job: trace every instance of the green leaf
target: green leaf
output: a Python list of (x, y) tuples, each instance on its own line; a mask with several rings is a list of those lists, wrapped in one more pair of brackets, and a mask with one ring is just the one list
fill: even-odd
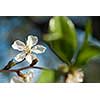
[(84, 65), (90, 60), (95, 57), (96, 57), (100, 56), (100, 47), (99, 47), (95, 45), (87, 45), (81, 50), (80, 54), (79, 54), (75, 65), (79, 67), (80, 66)]
[(54, 70), (43, 70), (37, 82), (40, 83), (50, 83), (57, 82), (57, 80), (58, 80), (60, 76), (59, 72), (58, 72)]
[(76, 32), (73, 24), (69, 18), (62, 16), (55, 16), (57, 17), (53, 17), (52, 21), (50, 21), (50, 30), (49, 34), (48, 34), (44, 36), (44, 40), (49, 42), (51, 47), (58, 56), (64, 61), (68, 64), (69, 61), (70, 63), (71, 58), (72, 60), (73, 55), (77, 48), (77, 41)]
[(86, 64), (88, 61), (89, 60), (94, 57), (99, 55), (100, 47), (99, 47), (95, 45), (89, 44), (88, 40), (92, 33), (92, 24), (91, 19), (89, 19), (86, 24), (85, 29), (85, 35), (84, 40), (82, 44), (77, 53), (76, 60), (75, 58), (75, 62), (74, 66), (76, 63), (77, 66), (81, 66)]
[(88, 40), (90, 35), (91, 37), (92, 31), (92, 23), (91, 19), (88, 19), (88, 20), (85, 27), (85, 36), (83, 46), (86, 45), (88, 45)]
[(87, 35), (90, 35), (92, 32), (92, 23), (91, 19), (88, 19), (87, 23), (86, 24), (85, 31)]

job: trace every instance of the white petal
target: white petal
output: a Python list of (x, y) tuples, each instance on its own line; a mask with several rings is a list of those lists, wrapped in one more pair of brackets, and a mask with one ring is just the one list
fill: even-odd
[(24, 81), (28, 83), (32, 83), (33, 79), (33, 73), (34, 72), (30, 71), (25, 75), (27, 75)]
[(10, 83), (24, 83), (24, 82), (23, 78), (22, 78), (18, 76), (15, 76), (11, 78)]
[(27, 60), (29, 64), (31, 64), (33, 60), (37, 58), (36, 55), (30, 54), (29, 53), (26, 57), (26, 61)]
[(83, 82), (83, 78), (77, 78), (77, 81), (78, 83)]
[(73, 78), (72, 74), (68, 74), (68, 76), (66, 80), (66, 83), (73, 83)]
[(24, 60), (24, 59), (26, 55), (26, 53), (24, 52), (19, 53), (17, 56), (16, 54), (15, 60), (19, 62), (23, 60)]
[(18, 40), (14, 41), (14, 43), (12, 44), (12, 48), (20, 51), (23, 51), (25, 47), (25, 45), (22, 41)]
[(32, 52), (39, 54), (40, 53), (44, 53), (46, 49), (47, 48), (41, 45), (37, 45), (32, 48)]
[(31, 47), (30, 48), (35, 45), (37, 44), (38, 40), (39, 39), (35, 36), (29, 35), (28, 38), (27, 43), (26, 41), (27, 45), (27, 46)]

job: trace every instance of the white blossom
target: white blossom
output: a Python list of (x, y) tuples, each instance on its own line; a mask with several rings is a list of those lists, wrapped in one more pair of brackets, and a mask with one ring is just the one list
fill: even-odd
[(40, 54), (45, 52), (46, 49), (47, 48), (41, 45), (36, 45), (38, 42), (38, 38), (35, 36), (29, 35), (27, 40), (26, 43), (26, 44), (19, 40), (14, 41), (13, 45), (12, 43), (12, 48), (17, 50), (22, 52), (20, 53), (17, 55), (16, 54), (15, 60), (19, 62), (25, 59), (29, 62), (27, 63), (30, 63), (31, 64), (33, 60), (37, 58), (35, 54), (32, 53)]
[(81, 69), (77, 69), (79, 70), (75, 70), (73, 73), (69, 73), (66, 80), (66, 83), (79, 83), (83, 82), (84, 74), (82, 70)]
[(22, 75), (25, 77), (17, 76), (13, 76), (10, 81), (10, 83), (32, 83), (33, 79), (33, 72), (31, 71), (29, 71), (25, 74)]

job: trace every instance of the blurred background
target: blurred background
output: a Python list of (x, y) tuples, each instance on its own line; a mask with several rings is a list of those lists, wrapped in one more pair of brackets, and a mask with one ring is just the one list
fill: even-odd
[[(28, 35), (34, 35), (38, 36), (39, 40), (39, 44), (42, 44), (47, 47), (47, 49), (45, 53), (41, 55), (36, 55), (38, 56), (40, 61), (37, 64), (37, 66), (53, 68), (56, 69), (57, 65), (62, 64), (63, 62), (59, 60), (59, 59), (51, 50), (43, 41), (42, 38), (43, 34), (47, 34), (48, 32), (48, 26), (49, 20), (53, 17), (51, 16), (36, 16), (26, 17), (22, 16), (16, 17), (2, 17), (4, 16), (0, 17), (0, 69), (2, 69), (18, 52), (14, 50), (13, 50), (11, 46), (13, 42), (17, 39), (24, 41), (26, 40)], [(92, 24), (93, 34), (92, 34), (94, 38), (91, 38), (90, 41), (94, 41), (95, 43), (99, 45), (100, 35), (100, 17), (84, 16), (68, 16), (72, 21), (75, 25), (77, 32), (78, 38), (79, 43), (81, 43), (83, 38), (84, 33), (85, 25), (88, 19), (91, 18), (92, 22)], [(100, 59), (96, 59), (96, 60), (89, 63), (85, 70), (85, 82), (100, 82)], [(16, 73), (0, 73), (0, 81), (1, 83), (5, 82), (9, 82), (9, 80), (12, 76), (12, 75)], [(36, 81), (38, 76), (39, 76), (40, 72), (40, 70), (38, 70), (34, 69), (34, 81)], [(23, 63), (13, 68), (18, 68), (22, 66), (27, 66), (27, 64), (28, 63), (24, 62)]]

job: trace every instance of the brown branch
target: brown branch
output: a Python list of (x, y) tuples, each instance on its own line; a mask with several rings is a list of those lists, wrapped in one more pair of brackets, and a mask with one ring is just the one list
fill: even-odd
[(28, 67), (19, 68), (21, 69), (11, 70), (0, 70), (0, 72), (16, 72), (16, 73), (20, 71), (25, 70), (31, 68), (33, 68), (43, 70), (48, 70), (46, 68), (42, 68), (37, 66), (26, 66)]
[(17, 74), (18, 70), (0, 70), (0, 72), (16, 72)]
[(42, 70), (47, 70), (45, 68), (41, 68), (41, 67), (34, 66), (38, 61), (38, 59), (37, 59), (33, 60), (33, 61), (30, 65), (30, 66), (25, 67), (13, 70), (14, 69), (10, 70), (0, 70), (0, 72), (16, 72), (18, 74), (20, 71), (25, 70), (30, 68), (34, 68)]

